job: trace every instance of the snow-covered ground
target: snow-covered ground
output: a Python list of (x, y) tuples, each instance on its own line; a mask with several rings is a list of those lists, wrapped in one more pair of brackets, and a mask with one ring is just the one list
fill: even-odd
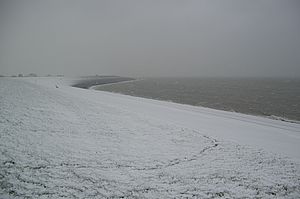
[(300, 198), (300, 124), (291, 123), (234, 113), (128, 96), (92, 90), (87, 90), (70, 87), (71, 80), (62, 78), (0, 78), (0, 198), (148, 198), (296, 198)]

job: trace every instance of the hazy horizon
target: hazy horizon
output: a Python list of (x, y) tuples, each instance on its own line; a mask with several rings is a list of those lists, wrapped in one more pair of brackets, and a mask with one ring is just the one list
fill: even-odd
[(68, 76), (91, 75), (114, 75), (134, 77), (279, 77), (300, 78), (300, 5), (299, 1), (293, 0), (240, 1), (236, 0), (224, 1), (172, 1), (168, 0), (160, 1), (139, 1), (135, 0), (121, 1), (110, 0), (104, 1), (89, 0), (85, 1), (74, 0), (58, 1), (38, 1), (34, 0), (22, 1), (0, 0), (0, 75), (13, 75), (35, 73), (39, 75), (53, 75), (62, 74)]

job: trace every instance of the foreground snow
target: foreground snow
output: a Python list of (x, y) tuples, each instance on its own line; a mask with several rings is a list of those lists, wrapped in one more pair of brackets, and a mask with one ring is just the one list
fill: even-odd
[(99, 198), (103, 197), (154, 198), (192, 197), (199, 198), (240, 198), (244, 197), (255, 198), (296, 198), (300, 196), (299, 135), (299, 124), (295, 124), (239, 114), (194, 107), (103, 92), (73, 88), (67, 85), (65, 79), (41, 78), (18, 79), (0, 78), (0, 198), (22, 198), (26, 197), (39, 198)]

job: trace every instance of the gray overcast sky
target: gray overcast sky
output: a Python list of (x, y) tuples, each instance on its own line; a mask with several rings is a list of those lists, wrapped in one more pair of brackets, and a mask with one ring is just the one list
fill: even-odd
[(107, 74), (129, 76), (277, 76), (300, 77), (300, 0), (209, 0), (205, 1), (197, 0), (163, 0), (159, 1), (127, 0), (48, 0), (0, 0), (0, 74), (8, 75), (21, 73), (56, 74), (74, 75)]

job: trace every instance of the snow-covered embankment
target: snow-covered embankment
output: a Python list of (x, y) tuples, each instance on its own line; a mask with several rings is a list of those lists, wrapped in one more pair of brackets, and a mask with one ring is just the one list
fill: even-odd
[(299, 124), (295, 124), (209, 109), (139, 98), (104, 92), (74, 88), (64, 84), (62, 79), (44, 78), (20, 79), (0, 78), (0, 197), (16, 197), (51, 198), (66, 197), (70, 198), (129, 197), (165, 198), (170, 197), (197, 197), (201, 198), (224, 197), (236, 198), (247, 197), (256, 197), (271, 198), (275, 197), (292, 198), (299, 197), (300, 192), (299, 139)]

